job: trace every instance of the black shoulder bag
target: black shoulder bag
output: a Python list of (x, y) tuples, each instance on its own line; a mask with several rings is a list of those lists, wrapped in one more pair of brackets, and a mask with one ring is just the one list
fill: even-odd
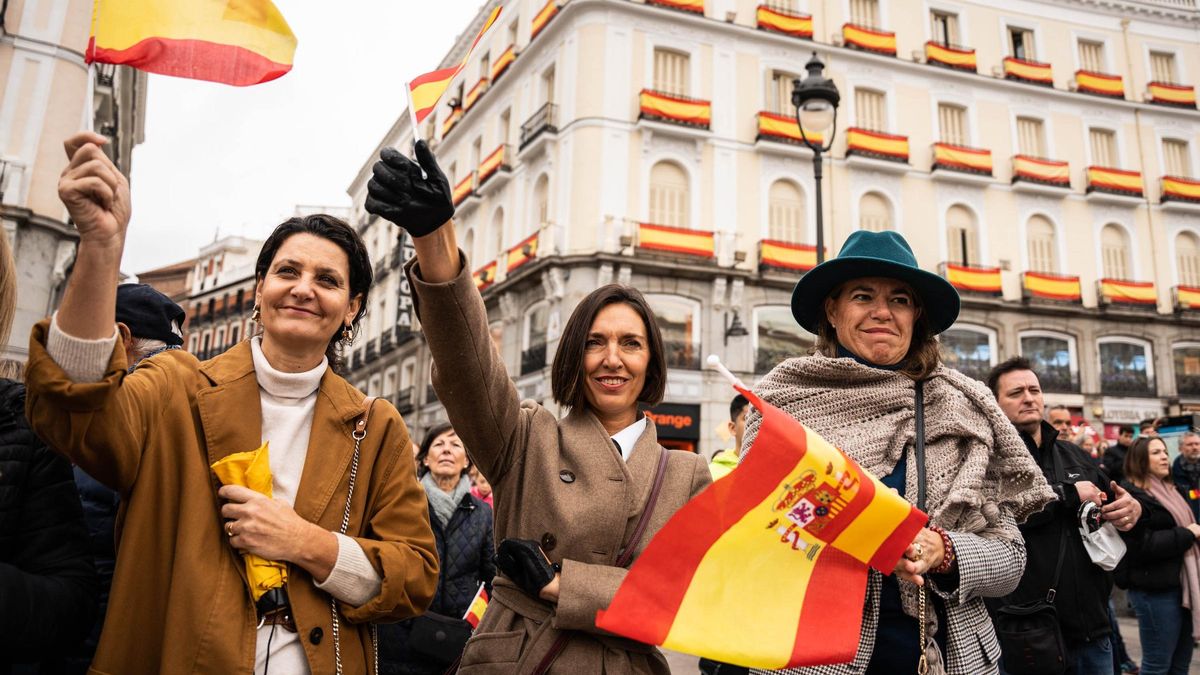
[[(1060, 542), (1054, 574), (1045, 598), (1018, 604), (1007, 604), (1000, 607), (992, 617), (1002, 652), (1003, 669), (1010, 675), (1061, 675), (1067, 668), (1066, 649), (1054, 603), (1069, 533), (1064, 529), (1060, 520)], [(1060, 460), (1057, 452), (1051, 451), (1055, 473), (1061, 474)]]

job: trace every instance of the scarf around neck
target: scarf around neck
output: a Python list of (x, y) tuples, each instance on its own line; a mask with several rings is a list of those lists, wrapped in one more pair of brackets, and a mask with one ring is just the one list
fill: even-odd
[[(1193, 639), (1200, 639), (1200, 555), (1197, 545), (1192, 545), (1183, 555), (1180, 578), (1184, 607), (1190, 610), (1193, 620)], [(1192, 511), (1180, 493), (1171, 485), (1166, 484), (1156, 476), (1150, 476), (1147, 485), (1147, 492), (1159, 502), (1172, 516), (1177, 526), (1185, 527), (1196, 522)]]
[(465, 475), (461, 476), (452, 493), (448, 494), (439, 487), (431, 472), (427, 472), (420, 481), (426, 492), (434, 515), (440, 525), (444, 528), (448, 525), (455, 511), (461, 503), (465, 495), (470, 491), (472, 481)]

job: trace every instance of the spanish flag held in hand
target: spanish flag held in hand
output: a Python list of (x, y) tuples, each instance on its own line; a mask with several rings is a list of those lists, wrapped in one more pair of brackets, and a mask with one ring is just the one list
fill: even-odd
[(465, 67), (473, 52), (489, 29), (495, 24), (503, 7), (497, 6), (489, 15), (461, 62), (454, 66), (434, 71), (420, 76), (409, 82), (406, 87), (409, 98), (411, 112), (415, 127), (423, 122), (432, 112), (455, 76)]
[(147, 72), (242, 86), (263, 83), (280, 77), (291, 70), (297, 41), (285, 19), (270, 0), (95, 0), (86, 61), (130, 66)]
[(735, 665), (771, 669), (842, 663), (853, 660), (859, 641), (869, 567), (889, 575), (928, 517), (856, 464), (853, 460), (787, 414), (766, 403), (742, 386), (735, 386), (763, 415), (758, 434), (739, 466), (688, 502), (653, 538), (631, 568), (607, 609), (597, 613), (596, 627), (636, 640)]

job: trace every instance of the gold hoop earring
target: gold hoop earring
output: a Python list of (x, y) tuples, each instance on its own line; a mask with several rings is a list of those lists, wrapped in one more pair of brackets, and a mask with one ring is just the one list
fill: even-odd
[(250, 317), (253, 322), (261, 326), (261, 314), (260, 307), (256, 304), (253, 308), (251, 317)]
[(341, 334), (341, 341), (344, 346), (348, 346), (353, 342), (354, 334), (350, 325), (345, 325)]

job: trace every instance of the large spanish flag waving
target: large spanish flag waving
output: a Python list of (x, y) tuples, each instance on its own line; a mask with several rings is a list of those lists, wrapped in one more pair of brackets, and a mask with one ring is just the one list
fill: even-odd
[(740, 387), (736, 387), (763, 415), (758, 435), (742, 464), (682, 507), (651, 541), (631, 569), (608, 608), (598, 612), (596, 627), (636, 640), (737, 665), (771, 669), (847, 662), (853, 659), (859, 640), (869, 566), (889, 575), (928, 517), (799, 422)]
[(415, 125), (422, 123), (434, 109), (453, 79), (465, 66), (482, 38), (495, 23), (499, 16), (502, 8), (498, 6), (489, 15), (461, 62), (455, 66), (438, 70), (422, 75), (406, 84)]
[(297, 41), (286, 21), (270, 0), (94, 0), (91, 32), (85, 61), (126, 65), (152, 73), (245, 86), (273, 80), (291, 71)]

